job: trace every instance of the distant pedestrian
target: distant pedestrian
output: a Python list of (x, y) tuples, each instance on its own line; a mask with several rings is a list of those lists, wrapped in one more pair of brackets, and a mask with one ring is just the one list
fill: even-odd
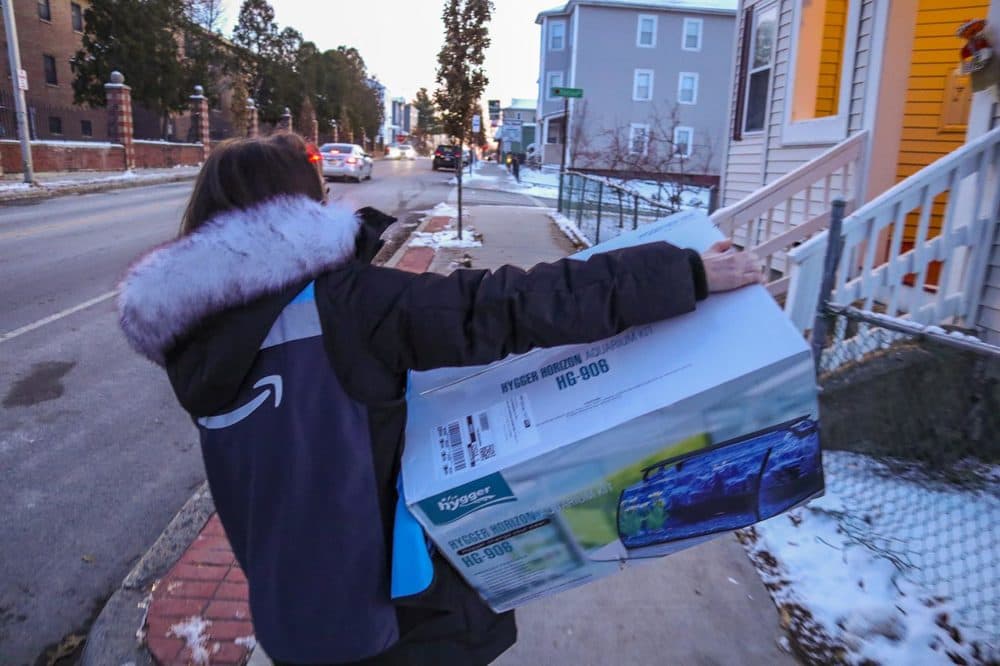
[(704, 254), (658, 242), (595, 255), (586, 261), (566, 259), (525, 270), (516, 267), (419, 274), (370, 265), (393, 218), (369, 207), (356, 212), (326, 198), (316, 150), (291, 133), (222, 142), (213, 149), (197, 178), (177, 239), (152, 251), (131, 267), (121, 287), (120, 324), (131, 346), (164, 369), (178, 399), (197, 425), (208, 484), (233, 552), (247, 578), (256, 639), (276, 664), (454, 665), (479, 666), (490, 663), (516, 641), (514, 612), (495, 614), (438, 551), (429, 549), (423, 538), (393, 541), (399, 498), (397, 480), (405, 440), (407, 375), (410, 370), (481, 365), (533, 349), (602, 340), (629, 328), (690, 312), (709, 294), (755, 282), (758, 275), (749, 256), (721, 242)]
[(520, 161), (518, 156), (515, 154), (511, 156), (511, 169), (514, 176), (517, 182), (520, 183)]

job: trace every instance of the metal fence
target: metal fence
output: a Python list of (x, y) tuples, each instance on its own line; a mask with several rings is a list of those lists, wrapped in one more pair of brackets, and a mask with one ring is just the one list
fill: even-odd
[[(1000, 349), (975, 338), (970, 331), (948, 326), (922, 325), (880, 313), (878, 303), (866, 311), (857, 304), (834, 304), (826, 300), (839, 257), (835, 242), (829, 244), (823, 289), (812, 335), (820, 390), (827, 489), (843, 501), (838, 521), (844, 534), (894, 563), (899, 575), (925, 590), (929, 598), (947, 598), (959, 616), (950, 622), (970, 628), (996, 645), (1000, 642), (1000, 370)], [(830, 238), (836, 238), (842, 208), (832, 214)]]
[(605, 179), (574, 172), (566, 172), (560, 175), (561, 195), (558, 204), (559, 211), (576, 225), (590, 242), (596, 244), (614, 237), (625, 231), (634, 229), (672, 214), (687, 206), (683, 194), (681, 200), (672, 202), (657, 201), (624, 186), (612, 183)]
[[(64, 141), (108, 141), (108, 112), (103, 109), (91, 109), (86, 107), (53, 105), (29, 96), (26, 99), (29, 133), (31, 140)], [(15, 104), (12, 90), (0, 89), (0, 139), (19, 139)]]

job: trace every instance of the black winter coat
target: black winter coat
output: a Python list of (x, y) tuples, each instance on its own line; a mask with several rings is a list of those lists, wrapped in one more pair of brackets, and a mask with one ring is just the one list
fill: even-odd
[[(353, 439), (366, 446), (363, 457), (350, 453), (351, 442), (321, 446), (310, 432), (325, 432), (341, 418), (336, 407), (324, 408), (323, 396), (286, 394), (283, 404), (298, 409), (284, 436), (289, 454), (275, 454), (274, 446), (253, 466), (252, 430), (219, 448), (212, 431), (201, 430), (207, 475), (222, 522), (249, 580), (257, 637), (273, 659), (310, 664), (343, 660), (337, 645), (323, 642), (329, 619), (352, 609), (336, 609), (344, 589), (330, 570), (343, 563), (338, 554), (357, 545), (328, 523), (331, 501), (347, 501), (316, 471), (326, 464), (334, 475), (348, 455), (373, 478), (378, 509), (364, 528), (375, 546), (359, 556), (383, 573), (386, 582), (374, 592), (387, 607), (391, 530), (406, 417), (405, 388), (407, 371), (489, 363), (533, 348), (597, 341), (626, 329), (691, 311), (708, 292), (699, 254), (660, 242), (593, 256), (588, 261), (563, 260), (524, 270), (507, 265), (495, 271), (461, 270), (448, 275), (414, 274), (369, 264), (391, 219), (369, 208), (355, 213), (302, 198), (288, 198), (217, 216), (193, 233), (160, 247), (137, 262), (126, 275), (120, 299), (121, 325), (133, 348), (165, 368), (180, 403), (197, 420), (230, 410), (251, 394), (264, 353), (261, 348), (277, 318), (311, 281), (323, 340), (308, 362), (337, 386), (360, 413), (368, 431)], [(435, 557), (435, 583), (422, 595), (393, 603), (398, 630), (362, 664), (486, 664), (515, 642), (513, 613), (495, 615), (443, 559)], [(280, 354), (266, 361), (272, 366), (293, 362)], [(312, 553), (304, 544), (322, 543)]]

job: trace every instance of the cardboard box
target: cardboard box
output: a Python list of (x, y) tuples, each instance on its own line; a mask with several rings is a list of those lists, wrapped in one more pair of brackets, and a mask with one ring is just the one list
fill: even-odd
[[(692, 313), (663, 322), (636, 327), (601, 342), (531, 351), (484, 367), (443, 369), (411, 375), (402, 481), (406, 503), (441, 552), (497, 612), (617, 572), (624, 563), (667, 554), (780, 513), (823, 492), (813, 365), (808, 345), (763, 287), (756, 286), (709, 297)], [(576, 255), (659, 240), (703, 250), (721, 237), (703, 213), (689, 210)]]

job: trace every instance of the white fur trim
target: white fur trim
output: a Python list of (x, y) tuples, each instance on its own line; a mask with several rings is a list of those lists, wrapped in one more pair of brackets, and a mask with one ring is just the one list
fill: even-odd
[(164, 355), (178, 339), (206, 317), (222, 310), (244, 304), (330, 270), (353, 256), (360, 222), (353, 212), (335, 205), (324, 205), (304, 197), (284, 197), (268, 201), (248, 210), (227, 212), (211, 219), (194, 232), (155, 249), (137, 261), (128, 271), (120, 286), (121, 291), (118, 301), (121, 327), (133, 348), (158, 364), (164, 364)]

